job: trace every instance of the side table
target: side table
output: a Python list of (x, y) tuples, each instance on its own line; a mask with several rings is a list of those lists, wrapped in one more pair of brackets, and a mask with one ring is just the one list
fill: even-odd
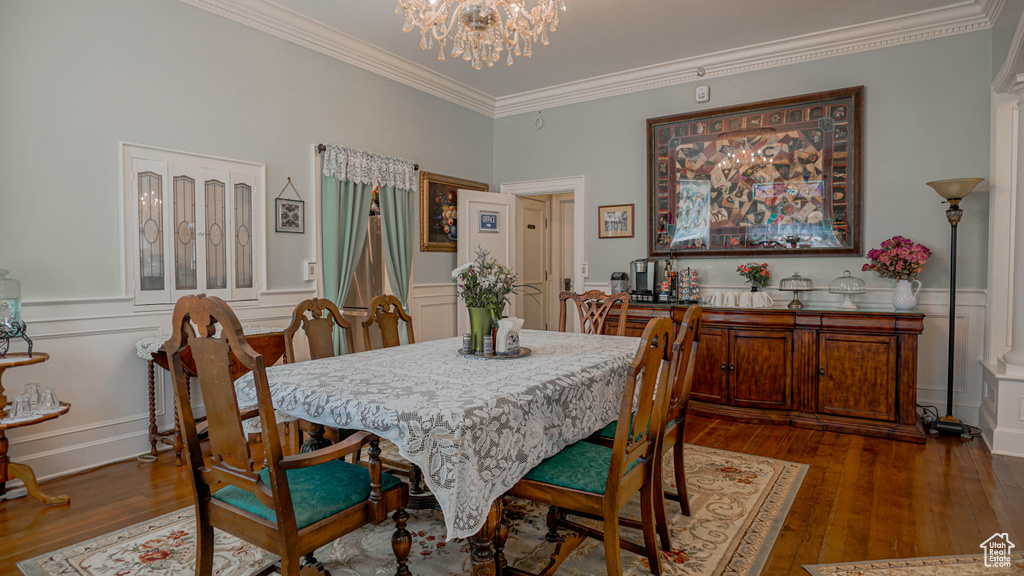
[(7, 401), (2, 383), (2, 375), (7, 369), (41, 363), (49, 359), (49, 354), (36, 352), (30, 357), (25, 353), (12, 353), (0, 358), (0, 418), (0, 496), (6, 492), (6, 481), (15, 478), (22, 480), (29, 495), (46, 504), (64, 504), (70, 502), (70, 497), (66, 495), (48, 496), (40, 490), (34, 471), (27, 465), (11, 462), (7, 454), (9, 445), (6, 435), (7, 430), (36, 424), (49, 420), (55, 419), (69, 411), (71, 405), (61, 401), (57, 411), (32, 417), (28, 419), (13, 421), (7, 419)]
[[(174, 429), (163, 432), (159, 431), (156, 422), (155, 381), (155, 364), (169, 371), (168, 358), (161, 347), (166, 339), (158, 337), (140, 339), (136, 344), (136, 353), (148, 363), (149, 435), (151, 447), (150, 456), (157, 456), (157, 443), (170, 445), (174, 448), (176, 466), (182, 466), (183, 440), (180, 433), (177, 414), (175, 409)], [(273, 365), (284, 355), (285, 345), (283, 330), (279, 328), (244, 326), (243, 331), (249, 344), (257, 352), (263, 355), (267, 366)], [(182, 354), (183, 369), (190, 378), (196, 375), (195, 365), (190, 349), (186, 348)], [(236, 379), (249, 371), (232, 356), (230, 369), (232, 379)], [(197, 418), (197, 423), (205, 422), (205, 417)]]

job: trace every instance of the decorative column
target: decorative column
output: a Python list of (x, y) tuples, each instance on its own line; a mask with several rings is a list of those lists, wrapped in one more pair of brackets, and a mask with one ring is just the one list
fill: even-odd
[[(1014, 246), (1012, 267), (1013, 271), (1012, 298), (1010, 303), (1011, 333), (1011, 349), (1003, 355), (1002, 359), (1005, 364), (1006, 374), (1024, 375), (1024, 197), (1024, 169), (1017, 168), (1015, 187), (1016, 204), (1014, 212), (1013, 227)], [(1012, 88), (1018, 99), (1017, 134), (1017, 146), (1016, 165), (1024, 168), (1024, 104), (1024, 82), (1019, 82)]]

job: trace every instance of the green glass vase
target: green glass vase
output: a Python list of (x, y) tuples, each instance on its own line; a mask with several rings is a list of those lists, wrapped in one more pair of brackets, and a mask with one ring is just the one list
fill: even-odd
[(489, 308), (479, 308), (469, 307), (468, 309), (470, 320), (470, 328), (472, 348), (475, 353), (483, 353), (484, 349), (484, 336), (491, 334), (491, 312)]

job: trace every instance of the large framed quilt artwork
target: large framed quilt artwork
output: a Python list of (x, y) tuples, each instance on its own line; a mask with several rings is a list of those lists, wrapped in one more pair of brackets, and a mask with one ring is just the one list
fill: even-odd
[(729, 255), (861, 255), (861, 178), (863, 86), (647, 120), (648, 174), (649, 256), (675, 258)]

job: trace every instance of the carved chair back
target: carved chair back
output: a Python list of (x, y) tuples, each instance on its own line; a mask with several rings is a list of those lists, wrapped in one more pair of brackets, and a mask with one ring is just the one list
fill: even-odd
[(621, 336), (625, 334), (625, 322), (631, 295), (625, 292), (620, 292), (610, 295), (597, 290), (582, 293), (564, 291), (559, 294), (560, 308), (559, 331), (566, 332), (568, 300), (572, 300), (578, 311), (580, 322), (580, 332), (587, 334), (604, 334), (605, 322), (609, 314), (616, 303), (621, 303), (618, 320), (617, 335)]
[(313, 360), (335, 356), (334, 327), (343, 330), (348, 353), (355, 352), (352, 324), (343, 318), (337, 306), (331, 300), (316, 298), (301, 301), (293, 311), (291, 323), (285, 330), (285, 363), (292, 363), (296, 361), (293, 342), (294, 336), (301, 327), (307, 339), (310, 356)]
[(368, 350), (373, 349), (370, 327), (376, 325), (381, 337), (382, 344), (384, 348), (392, 347), (400, 345), (399, 321), (405, 322), (408, 338), (408, 343), (415, 343), (412, 319), (404, 310), (400, 301), (394, 295), (382, 295), (374, 298), (370, 303), (368, 317), (362, 324), (363, 328), (365, 345)]
[[(186, 441), (186, 456), (192, 475), (197, 504), (207, 502), (214, 488), (226, 483), (249, 492), (262, 504), (277, 511), (279, 529), (296, 530), (295, 517), (286, 476), (279, 466), (283, 454), (277, 428), (263, 357), (252, 349), (246, 340), (237, 317), (222, 299), (201, 295), (179, 298), (173, 313), (173, 335), (164, 345), (172, 373), (180, 426)], [(232, 358), (253, 372), (257, 398), (257, 412), (262, 423), (266, 467), (269, 473), (270, 485), (265, 484), (258, 475), (256, 463), (241, 422), (256, 413), (240, 414), (230, 367)], [(197, 378), (205, 404), (210, 444), (210, 459), (205, 461), (189, 397), (188, 378), (184, 370), (181, 356), (187, 346), (190, 350), (195, 362)], [(215, 336), (217, 323), (221, 326), (221, 336)]]
[(671, 391), (666, 419), (666, 424), (673, 421), (681, 425), (686, 412), (691, 390), (698, 350), (702, 311), (701, 306), (693, 305), (688, 308), (680, 325), (679, 330), (672, 345), (670, 373)]
[(628, 369), (612, 451), (612, 458), (607, 484), (606, 497), (616, 500), (619, 493), (618, 487), (639, 486), (635, 477), (648, 474), (657, 448), (657, 439), (661, 436), (665, 423), (664, 418), (669, 376), (668, 372), (672, 324), (670, 318), (655, 318), (650, 321), (644, 330), (637, 353)]

